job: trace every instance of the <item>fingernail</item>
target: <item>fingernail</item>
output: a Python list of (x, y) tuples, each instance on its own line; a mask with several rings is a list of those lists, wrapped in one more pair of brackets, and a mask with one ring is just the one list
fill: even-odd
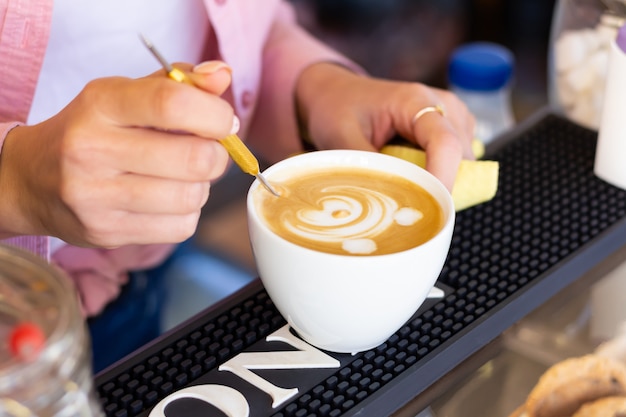
[(222, 61), (214, 60), (212, 61), (206, 61), (196, 65), (193, 69), (193, 72), (201, 74), (212, 74), (220, 70), (224, 69), (231, 73), (232, 73), (231, 67)]
[(233, 117), (233, 124), (231, 129), (230, 134), (235, 134), (239, 131), (240, 127), (240, 122), (239, 118), (235, 115)]

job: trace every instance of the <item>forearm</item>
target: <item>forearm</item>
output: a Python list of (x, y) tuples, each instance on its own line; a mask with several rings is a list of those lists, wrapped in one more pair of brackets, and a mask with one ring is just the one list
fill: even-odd
[(284, 5), (277, 14), (269, 34), (263, 54), (263, 71), (256, 113), (250, 129), (250, 141), (267, 159), (274, 161), (301, 151), (296, 115), (295, 92), (299, 77), (305, 69), (318, 62), (335, 62), (357, 71), (362, 71), (358, 66), (340, 54), (318, 41), (297, 25), (291, 9), (288, 5)]
[(295, 99), (297, 115), (301, 131), (308, 136), (309, 116), (311, 107), (315, 106), (315, 101), (322, 101), (326, 100), (325, 95), (332, 95), (334, 91), (342, 88), (354, 78), (363, 75), (359, 72), (356, 72), (351, 68), (346, 67), (333, 62), (319, 62), (311, 65), (304, 69), (298, 79), (295, 88)]

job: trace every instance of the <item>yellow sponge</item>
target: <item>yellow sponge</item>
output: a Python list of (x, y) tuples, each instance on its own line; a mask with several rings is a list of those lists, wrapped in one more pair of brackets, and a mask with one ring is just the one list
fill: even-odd
[[(498, 161), (480, 160), (462, 160), (458, 170), (456, 180), (452, 192), (452, 196), (455, 206), (456, 212), (490, 200), (496, 195), (498, 185), (499, 165)], [(424, 151), (415, 148), (408, 145), (385, 145), (381, 150), (382, 153), (398, 157), (414, 163), (424, 168), (426, 164), (426, 155)], [(477, 159), (484, 155), (484, 145), (478, 140), (473, 140), (472, 148)]]
[(483, 158), (485, 151), (485, 147), (482, 141), (478, 140), (479, 139), (474, 139), (471, 144), (472, 150), (476, 160)]

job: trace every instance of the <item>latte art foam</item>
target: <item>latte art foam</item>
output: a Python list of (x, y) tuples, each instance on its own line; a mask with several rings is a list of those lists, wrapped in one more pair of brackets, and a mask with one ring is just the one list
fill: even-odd
[(319, 251), (350, 255), (376, 255), (397, 252), (422, 244), (434, 236), (443, 226), (443, 213), (434, 198), (421, 187), (401, 177), (361, 168), (337, 168), (330, 171), (301, 173), (283, 183), (275, 183), (279, 189), (280, 197), (264, 193), (257, 196), (257, 207), (268, 225), (275, 233), (292, 242)]
[[(375, 238), (385, 232), (394, 222), (399, 206), (397, 201), (382, 193), (362, 187), (347, 186), (331, 186), (318, 190), (314, 190), (314, 195), (320, 195), (319, 200), (312, 202), (313, 206), (306, 205), (299, 208), (294, 208), (295, 219), (285, 216), (284, 227), (295, 236), (308, 240), (324, 244), (340, 244), (345, 251), (354, 254), (369, 254), (375, 252), (377, 248)], [(421, 217), (421, 213), (415, 209), (403, 208), (415, 212), (412, 223)]]

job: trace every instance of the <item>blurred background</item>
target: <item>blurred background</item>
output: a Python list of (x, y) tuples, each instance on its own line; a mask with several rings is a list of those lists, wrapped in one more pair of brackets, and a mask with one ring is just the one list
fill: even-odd
[(431, 85), (442, 87), (447, 87), (446, 68), (451, 52), (459, 45), (473, 41), (488, 41), (502, 44), (512, 51), (516, 59), (516, 70), (514, 90), (514, 110), (517, 118), (521, 119), (546, 102), (547, 53), (554, 0), (347, 0), (290, 0), (296, 8), (301, 24), (317, 37), (360, 64), (373, 75), (395, 79), (421, 81)]

